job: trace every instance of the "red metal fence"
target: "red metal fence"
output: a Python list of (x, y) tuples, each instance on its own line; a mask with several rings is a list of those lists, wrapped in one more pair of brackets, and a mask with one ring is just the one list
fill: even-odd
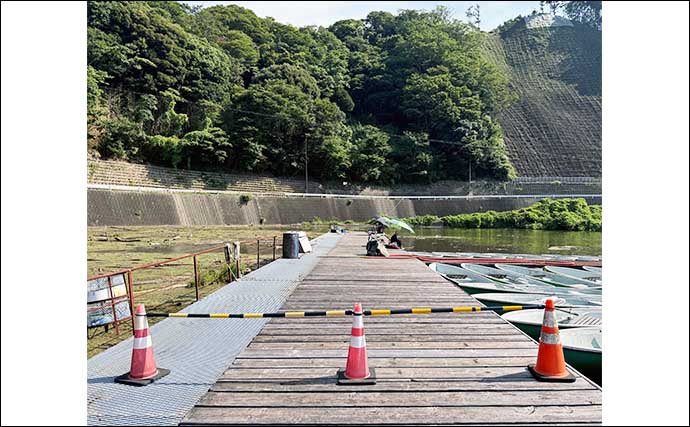
[[(261, 254), (262, 242), (272, 248), (272, 260), (276, 260), (279, 243), (277, 234), (252, 239), (242, 240), (211, 247), (203, 250), (167, 259), (136, 266), (112, 272), (92, 276), (87, 278), (87, 285), (89, 292), (89, 297), (94, 296), (93, 300), (87, 302), (87, 313), (107, 313), (108, 306), (112, 314), (112, 321), (108, 315), (102, 317), (100, 321), (87, 324), (89, 328), (114, 326), (117, 335), (119, 332), (119, 323), (128, 320), (134, 321), (132, 315), (135, 305), (135, 297), (133, 272), (151, 269), (173, 264), (186, 259), (192, 258), (195, 295), (195, 300), (199, 301), (200, 273), (201, 268), (198, 261), (200, 256), (223, 250), (228, 282), (235, 280), (242, 276), (242, 245), (250, 251), (247, 261), (251, 258), (255, 242), (256, 258), (255, 268), (259, 268), (261, 264)], [(138, 291), (139, 296), (170, 289), (172, 285)], [(116, 278), (118, 288), (126, 285), (126, 292), (123, 296), (122, 291), (113, 291), (113, 282)], [(128, 302), (129, 311), (124, 310), (122, 306), (123, 302)], [(107, 297), (101, 297), (105, 290)], [(234, 265), (235, 272), (231, 271)], [(107, 280), (107, 289), (105, 286)]]

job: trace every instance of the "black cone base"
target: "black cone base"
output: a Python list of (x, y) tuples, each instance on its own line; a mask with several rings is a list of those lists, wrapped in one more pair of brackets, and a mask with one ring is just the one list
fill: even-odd
[(544, 382), (575, 382), (576, 379), (573, 374), (568, 371), (567, 376), (561, 377), (553, 377), (545, 376), (536, 372), (534, 364), (529, 364), (528, 369), (529, 371), (536, 380)]
[(370, 376), (365, 379), (350, 379), (345, 376), (345, 369), (339, 369), (337, 373), (337, 379), (338, 377), (337, 384), (340, 385), (372, 385), (376, 384), (376, 374), (374, 368), (369, 368)]
[(129, 377), (129, 373), (120, 376), (115, 378), (115, 382), (129, 385), (138, 386), (145, 386), (169, 374), (170, 370), (162, 368), (158, 368), (157, 374), (153, 377), (145, 379), (134, 379)]

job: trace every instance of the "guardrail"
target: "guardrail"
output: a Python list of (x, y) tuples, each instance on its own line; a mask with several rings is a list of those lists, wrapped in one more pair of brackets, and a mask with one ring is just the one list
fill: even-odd
[(601, 178), (597, 177), (562, 177), (554, 176), (550, 177), (546, 176), (547, 177), (518, 177), (511, 181), (511, 183), (526, 183), (549, 184), (556, 182), (563, 184), (578, 184), (597, 183), (601, 183)]
[[(112, 324), (119, 336), (119, 324), (124, 321), (131, 320), (134, 327), (134, 319), (132, 315), (135, 305), (135, 297), (133, 272), (156, 268), (186, 259), (192, 258), (195, 295), (195, 300), (199, 301), (200, 273), (198, 258), (202, 255), (223, 250), (229, 283), (242, 277), (242, 265), (241, 244), (250, 245), (256, 244), (256, 268), (261, 267), (261, 242), (269, 242), (272, 252), (272, 261), (277, 260), (277, 247), (282, 245), (282, 240), (279, 245), (278, 235), (272, 235), (237, 241), (207, 248), (203, 250), (149, 263), (102, 274), (95, 275), (87, 278), (87, 288), (94, 299), (87, 302), (87, 313), (91, 313), (95, 319), (93, 323), (87, 319), (87, 328), (102, 327), (108, 328)], [(170, 289), (170, 285), (138, 292), (139, 296)], [(125, 301), (130, 309), (126, 311), (122, 305)], [(118, 291), (114, 292), (112, 287), (117, 287)], [(118, 289), (125, 286), (126, 291)], [(96, 315), (103, 316), (96, 319)], [(231, 271), (234, 265), (235, 272)]]

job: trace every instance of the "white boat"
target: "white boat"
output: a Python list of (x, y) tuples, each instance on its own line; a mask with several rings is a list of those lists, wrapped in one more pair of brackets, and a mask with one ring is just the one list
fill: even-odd
[(558, 294), (549, 295), (543, 294), (498, 293), (479, 293), (472, 296), (488, 306), (497, 305), (531, 305), (544, 304), (547, 298), (553, 298), (556, 307), (563, 306), (601, 306), (601, 296), (592, 295)]
[(495, 268), (477, 264), (469, 263), (462, 263), (461, 267), (484, 276), (487, 278), (499, 283), (523, 285), (543, 286), (545, 284), (538, 280), (516, 273), (510, 271), (500, 270)]
[(602, 273), (602, 269), (601, 267), (587, 266), (583, 266), (583, 269), (594, 273), (598, 273), (600, 276)]
[(528, 284), (516, 283), (503, 283), (497, 282), (477, 273), (464, 268), (446, 264), (438, 263), (431, 263), (428, 267), (455, 283), (469, 294), (493, 292), (536, 294), (551, 294), (555, 293), (560, 294), (571, 294), (564, 288), (559, 289), (543, 284), (536, 286)]
[(532, 268), (509, 264), (494, 264), (498, 269), (514, 273), (527, 276), (532, 278), (554, 286), (585, 289), (592, 287), (598, 287), (598, 285), (592, 282), (581, 279), (571, 278), (547, 271), (541, 268)]
[(602, 283), (602, 274), (586, 270), (568, 267), (546, 266), (545, 269), (551, 272), (567, 277), (585, 280), (595, 283), (600, 287)]
[[(601, 307), (588, 307), (584, 308), (572, 308), (555, 310), (554, 313), (559, 329), (564, 330), (564, 329), (588, 327), (598, 326), (602, 326), (602, 311)], [(507, 312), (502, 315), (503, 318), (516, 326), (535, 340), (539, 340), (544, 314), (544, 309), (532, 309), (528, 310), (523, 310)]]

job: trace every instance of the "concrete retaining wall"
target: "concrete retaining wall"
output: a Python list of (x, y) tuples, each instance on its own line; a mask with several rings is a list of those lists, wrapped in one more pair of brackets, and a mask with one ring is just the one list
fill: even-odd
[[(317, 217), (324, 220), (330, 219), (363, 221), (378, 215), (387, 215), (401, 217), (430, 214), (441, 216), (462, 213), (480, 212), (489, 210), (502, 211), (522, 208), (538, 202), (539, 197), (516, 197), (433, 200), (429, 199), (410, 199), (358, 198), (354, 199), (286, 197), (258, 195), (242, 205), (239, 196), (227, 194), (198, 194), (194, 193), (119, 191), (90, 188), (88, 192), (88, 226), (123, 225), (233, 225), (268, 224), (292, 224), (311, 220)], [(601, 204), (601, 196), (586, 196), (588, 203)]]

